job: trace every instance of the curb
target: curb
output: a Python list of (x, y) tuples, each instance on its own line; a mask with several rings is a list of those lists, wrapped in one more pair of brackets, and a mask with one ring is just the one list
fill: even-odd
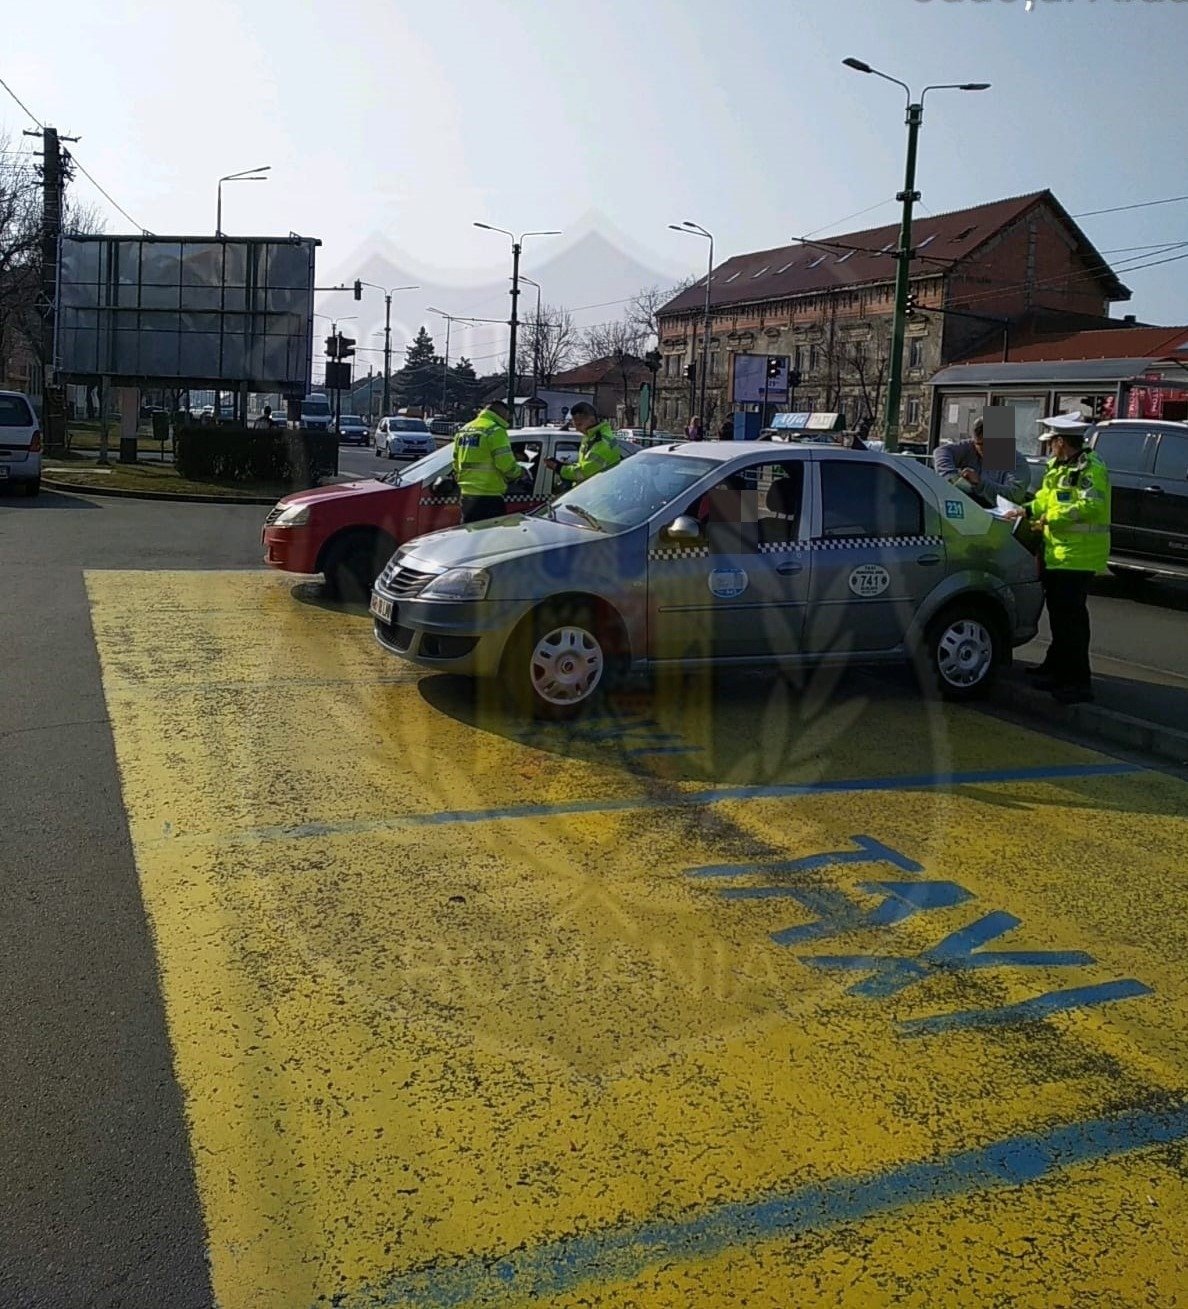
[(1009, 709), (1023, 717), (1043, 719), (1089, 738), (1138, 753), (1148, 754), (1181, 766), (1188, 765), (1188, 732), (1091, 704), (1061, 706), (1046, 693), (1019, 682), (1002, 683), (999, 694), (991, 697), (990, 704)]
[(212, 496), (190, 493), (178, 493), (130, 490), (87, 485), (50, 479), (42, 475), (41, 487), (61, 492), (106, 497), (158, 501), (174, 501), (206, 504), (272, 506), (276, 504), (278, 497)]

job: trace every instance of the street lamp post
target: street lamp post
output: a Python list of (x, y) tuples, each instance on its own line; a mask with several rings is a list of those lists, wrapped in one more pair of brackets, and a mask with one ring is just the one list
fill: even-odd
[(704, 306), (703, 336), (699, 408), (703, 426), (705, 422), (706, 393), (709, 359), (709, 347), (711, 320), (711, 282), (714, 258), (714, 239), (711, 233), (699, 225), (686, 219), (681, 225), (673, 224), (669, 225), (672, 230), (700, 236), (708, 240), (708, 257)]
[(390, 415), (390, 385), (391, 339), (390, 316), (392, 294), (399, 291), (420, 289), (419, 285), (402, 286), (388, 289), (359, 279), (358, 287), (366, 286), (383, 292), (385, 297), (385, 329), (383, 400), (383, 417)]
[(560, 235), (559, 231), (554, 230), (525, 232), (518, 237), (512, 232), (484, 223), (475, 221), (474, 226), (509, 236), (512, 242), (513, 265), (511, 294), (512, 302), (510, 321), (508, 378), (508, 407), (514, 419), (516, 382), (516, 351), (518, 316), (517, 310), (520, 278), (519, 269), (520, 256), (524, 239), (529, 236), (546, 235)]
[(928, 90), (951, 89), (966, 91), (981, 91), (989, 88), (989, 83), (944, 84), (925, 86), (918, 101), (913, 101), (911, 89), (903, 82), (882, 72), (855, 58), (845, 58), (842, 64), (858, 72), (875, 75), (902, 87), (906, 96), (906, 120), (908, 135), (904, 188), (896, 197), (902, 204), (900, 241), (895, 256), (897, 261), (891, 347), (885, 418), (885, 449), (891, 453), (898, 449), (902, 384), (903, 354), (910, 269), (913, 252), (911, 246), (913, 206), (921, 194), (914, 189), (918, 135), (923, 115), (923, 102)]
[(217, 192), (216, 237), (222, 237), (222, 210), (221, 187), (224, 182), (235, 181), (267, 181), (268, 179), (259, 175), (271, 170), (269, 166), (264, 166), (221, 177), (218, 181)]

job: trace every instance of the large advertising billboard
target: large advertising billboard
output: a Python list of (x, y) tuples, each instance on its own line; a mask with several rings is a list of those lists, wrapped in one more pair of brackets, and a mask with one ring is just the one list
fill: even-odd
[(64, 381), (87, 382), (104, 376), (119, 386), (180, 386), (304, 395), (310, 379), (316, 238), (268, 238), (148, 237), (67, 237), (62, 242), (55, 355)]
[[(776, 356), (745, 354), (733, 355), (733, 376), (732, 399), (735, 404), (787, 403), (788, 399), (789, 381), (789, 360), (787, 356)], [(768, 376), (768, 359), (774, 360), (772, 375)]]

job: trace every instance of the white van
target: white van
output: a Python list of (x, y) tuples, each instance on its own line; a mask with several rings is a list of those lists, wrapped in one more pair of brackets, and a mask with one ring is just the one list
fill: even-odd
[(300, 426), (304, 429), (316, 431), (330, 431), (333, 426), (333, 413), (327, 396), (322, 393), (312, 393), (304, 398), (301, 404), (300, 419)]
[(31, 403), (25, 394), (12, 391), (0, 391), (0, 490), (10, 485), (23, 487), (27, 495), (36, 496), (40, 489), (42, 458), (40, 424)]

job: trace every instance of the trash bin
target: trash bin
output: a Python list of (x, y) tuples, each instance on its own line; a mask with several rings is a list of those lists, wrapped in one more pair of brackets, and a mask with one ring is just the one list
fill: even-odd
[(121, 436), (119, 442), (119, 462), (134, 465), (137, 461), (137, 440), (136, 436), (128, 437)]
[(155, 412), (152, 416), (153, 439), (163, 445), (168, 441), (170, 429), (170, 418), (167, 412)]

